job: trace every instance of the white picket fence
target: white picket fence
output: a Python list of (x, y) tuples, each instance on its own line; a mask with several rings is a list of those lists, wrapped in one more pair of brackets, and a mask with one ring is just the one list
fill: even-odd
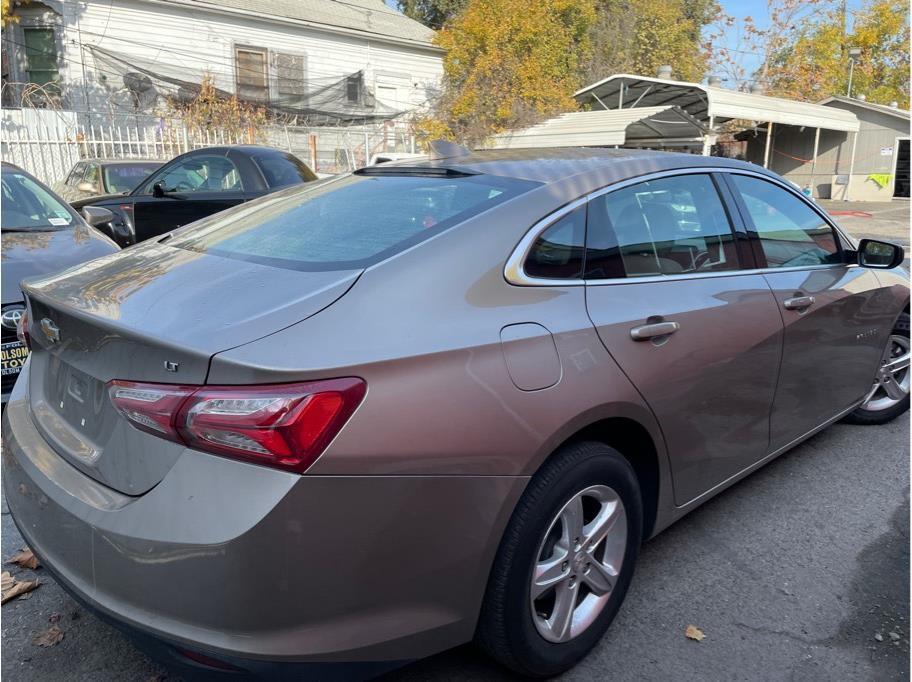
[(0, 152), (4, 161), (15, 163), (49, 184), (62, 180), (79, 160), (93, 158), (129, 159), (140, 158), (167, 160), (192, 149), (233, 144), (263, 144), (292, 152), (316, 171), (322, 173), (344, 172), (365, 165), (371, 155), (380, 152), (414, 152), (416, 141), (404, 124), (390, 122), (369, 126), (342, 128), (329, 127), (265, 126), (255, 131), (230, 131), (222, 129), (192, 130), (175, 121), (149, 117), (132, 121), (123, 119), (106, 123), (81, 123), (78, 112), (31, 109), (3, 110), (0, 116)]

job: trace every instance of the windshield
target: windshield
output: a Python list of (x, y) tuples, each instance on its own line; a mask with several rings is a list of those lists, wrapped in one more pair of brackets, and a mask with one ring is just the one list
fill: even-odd
[(174, 241), (171, 245), (201, 252), (298, 270), (341, 270), (367, 267), (536, 186), (533, 182), (482, 175), (451, 177), (412, 175), (352, 176), (281, 191), (204, 221)]
[(105, 166), (103, 170), (105, 187), (109, 193), (119, 193), (131, 191), (136, 187), (149, 175), (162, 164), (152, 162), (147, 163), (121, 164)]
[(3, 168), (0, 184), (2, 188), (2, 205), (0, 205), (0, 225), (3, 231), (26, 230), (48, 230), (61, 229), (72, 225), (75, 219), (73, 215), (65, 204), (48, 190), (26, 175), (16, 170)]

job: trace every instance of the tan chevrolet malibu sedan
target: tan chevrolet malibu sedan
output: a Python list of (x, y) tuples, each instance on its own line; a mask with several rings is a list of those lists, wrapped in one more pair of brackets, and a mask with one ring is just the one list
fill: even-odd
[(598, 642), (617, 613), (630, 584), (640, 544), (722, 490), (837, 419), (880, 425), (909, 409), (909, 287), (900, 247), (868, 239), (856, 243), (786, 181), (754, 165), (710, 157), (630, 150), (551, 149), (489, 152), (391, 163), (272, 194), (91, 263), (23, 282), (28, 311), (19, 331), (32, 350), (3, 417), (3, 482), (10, 511), (26, 540), (67, 591), (159, 652), (197, 668), (272, 677), (288, 669), (323, 679), (343, 663), (346, 677), (362, 677), (472, 640), (521, 675), (547, 677), (569, 669)]

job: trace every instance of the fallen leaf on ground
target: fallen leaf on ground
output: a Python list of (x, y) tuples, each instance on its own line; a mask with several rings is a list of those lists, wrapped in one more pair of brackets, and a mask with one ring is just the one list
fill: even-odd
[(684, 633), (687, 638), (697, 641), (701, 641), (706, 637), (702, 630), (693, 625), (688, 625), (686, 628)]
[(45, 647), (49, 647), (54, 646), (60, 642), (64, 637), (64, 632), (58, 626), (54, 625), (46, 631), (33, 638), (32, 643), (38, 646)]
[(4, 571), (2, 574), (2, 599), (0, 599), (0, 603), (4, 604), (15, 598), (30, 592), (39, 586), (39, 581), (18, 581), (8, 572)]
[(54, 624), (55, 624), (60, 621), (61, 617), (60, 613), (55, 612), (50, 615), (50, 616), (48, 620), (49, 623)]
[(27, 548), (23, 548), (17, 553), (4, 562), (10, 564), (15, 564), (23, 568), (26, 568), (34, 570), (39, 566), (39, 562), (31, 550)]

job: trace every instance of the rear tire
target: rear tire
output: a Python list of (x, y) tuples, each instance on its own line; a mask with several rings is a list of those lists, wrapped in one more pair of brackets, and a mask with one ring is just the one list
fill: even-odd
[[(887, 423), (908, 411), (910, 404), (909, 384), (910, 380), (910, 369), (907, 367), (889, 378), (895, 386), (905, 391), (905, 397), (892, 401), (883, 388), (878, 389), (877, 379), (882, 375), (879, 369), (872, 395), (859, 407), (844, 418), (845, 423), (860, 425), (878, 425)], [(891, 333), (890, 340), (884, 356), (884, 361), (899, 357), (902, 352), (908, 355), (910, 347), (910, 315), (904, 312), (899, 316)]]
[[(639, 484), (631, 464), (617, 451), (599, 442), (581, 442), (560, 448), (533, 477), (515, 509), (502, 539), (490, 576), (476, 634), (476, 643), (498, 662), (523, 675), (544, 678), (563, 673), (582, 659), (598, 642), (615, 617), (629, 586), (642, 537), (643, 515)], [(554, 587), (545, 588), (541, 597), (534, 597), (544, 583), (552, 584), (543, 566), (554, 566)], [(567, 609), (558, 607), (558, 598), (571, 605), (569, 620), (560, 617)], [(568, 532), (578, 515), (580, 532)], [(549, 621), (566, 623), (566, 627), (549, 626)]]

